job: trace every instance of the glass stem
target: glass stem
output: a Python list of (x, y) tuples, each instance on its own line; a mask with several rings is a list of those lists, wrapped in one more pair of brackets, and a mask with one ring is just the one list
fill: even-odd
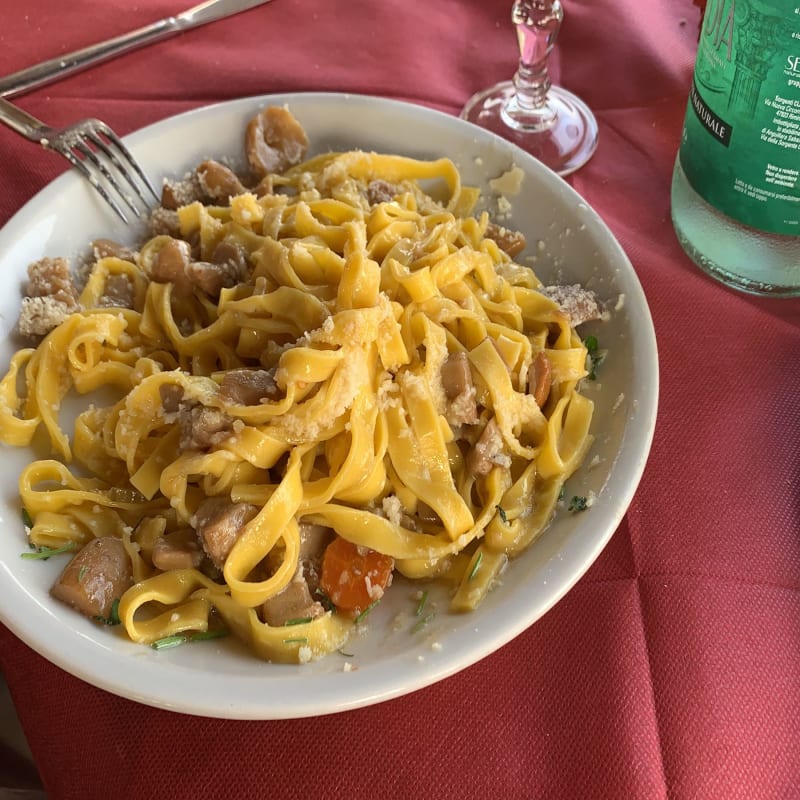
[(536, 131), (547, 129), (555, 122), (556, 112), (548, 102), (548, 95), (551, 85), (547, 64), (563, 19), (563, 11), (560, 0), (516, 0), (512, 9), (512, 20), (515, 25), (520, 53), (520, 60), (514, 79), (515, 95), (501, 111), (507, 124), (516, 129)]

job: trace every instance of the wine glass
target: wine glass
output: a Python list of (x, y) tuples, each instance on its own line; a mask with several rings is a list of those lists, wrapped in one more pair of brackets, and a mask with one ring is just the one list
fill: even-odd
[(513, 5), (511, 17), (516, 29), (520, 53), (519, 65), (513, 79), (501, 82), (472, 96), (463, 109), (460, 116), (511, 141), (533, 155), (560, 175), (568, 175), (582, 166), (595, 152), (598, 141), (598, 126), (593, 113), (581, 99), (561, 87), (552, 85), (548, 74), (547, 63), (563, 19), (563, 9), (560, 0), (516, 0)]

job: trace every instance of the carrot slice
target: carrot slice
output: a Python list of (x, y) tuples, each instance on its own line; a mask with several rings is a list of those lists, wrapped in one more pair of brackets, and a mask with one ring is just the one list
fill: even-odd
[(385, 590), (391, 583), (394, 566), (394, 559), (378, 552), (356, 545), (341, 537), (337, 536), (326, 548), (323, 558), (320, 583), (321, 587), (336, 608), (357, 616), (382, 597)]

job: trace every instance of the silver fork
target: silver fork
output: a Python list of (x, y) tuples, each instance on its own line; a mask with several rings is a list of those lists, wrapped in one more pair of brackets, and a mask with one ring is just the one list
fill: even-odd
[(125, 224), (129, 222), (125, 207), (139, 219), (147, 212), (152, 203), (147, 193), (158, 202), (159, 197), (144, 171), (121, 140), (107, 124), (98, 119), (86, 119), (60, 129), (52, 128), (18, 107), (0, 97), (0, 121), (28, 139), (63, 156), (83, 175)]

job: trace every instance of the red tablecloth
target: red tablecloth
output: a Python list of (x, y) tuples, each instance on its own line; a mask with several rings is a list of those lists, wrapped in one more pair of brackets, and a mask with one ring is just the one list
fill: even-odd
[[(0, 626), (0, 662), (47, 790), (53, 800), (107, 798), (405, 797), (412, 798), (693, 798), (792, 800), (800, 791), (800, 303), (757, 299), (728, 290), (700, 274), (679, 249), (669, 221), (669, 188), (698, 34), (698, 10), (691, 0), (570, 0), (553, 64), (553, 76), (585, 99), (598, 115), (602, 139), (594, 159), (569, 180), (605, 218), (631, 257), (651, 305), (660, 349), (662, 383), (659, 418), (650, 462), (628, 514), (599, 560), (561, 603), (518, 639), (484, 661), (430, 688), (381, 705), (322, 718), (274, 722), (222, 721), (188, 717), (135, 704), (91, 687), (50, 665)], [(455, 114), (472, 91), (512, 74), (517, 63), (509, 0), (348, 0), (276, 0), (269, 5), (128, 56), (21, 98), (19, 104), (54, 124), (100, 115), (122, 134), (191, 107), (240, 96), (288, 90), (343, 90), (412, 100)], [(144, 0), (122, 7), (99, 0), (5, 2), (0, 30), (0, 71), (6, 72), (183, 9), (179, 0)], [(0, 133), (0, 223), (63, 169), (61, 161), (3, 129)]]

